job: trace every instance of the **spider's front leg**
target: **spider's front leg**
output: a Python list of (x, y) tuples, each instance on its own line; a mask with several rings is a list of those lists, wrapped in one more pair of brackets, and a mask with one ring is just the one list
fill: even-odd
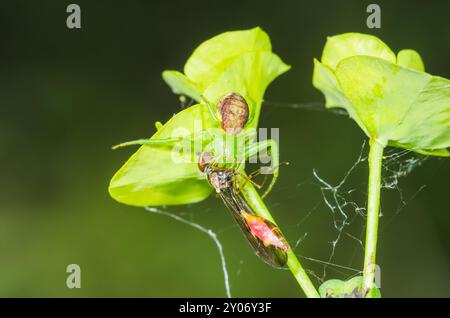
[(180, 143), (186, 146), (190, 146), (192, 142), (208, 142), (212, 141), (213, 137), (209, 130), (201, 130), (185, 136), (183, 137), (175, 137), (160, 139), (140, 139), (121, 143), (112, 147), (112, 149), (116, 149), (129, 146), (137, 145), (158, 146), (163, 146), (161, 147), (167, 146), (174, 146)]
[(270, 192), (274, 185), (277, 179), (279, 170), (279, 154), (278, 145), (276, 141), (272, 139), (268, 139), (270, 140), (265, 140), (248, 145), (245, 149), (245, 159), (248, 159), (254, 156), (259, 154), (261, 151), (270, 149), (271, 159), (271, 166), (269, 167), (265, 166), (260, 168), (260, 174), (273, 174), (273, 177), (267, 189), (262, 196), (263, 198)]
[(120, 148), (136, 145), (143, 145), (164, 146), (168, 146), (173, 145), (181, 141), (184, 138), (178, 137), (174, 137), (176, 138), (153, 139), (141, 139), (124, 142), (113, 146), (112, 149), (114, 150)]
[(216, 112), (216, 111), (213, 106), (206, 98), (203, 94), (199, 97), (201, 98), (201, 102), (206, 105), (209, 111), (211, 116), (214, 120), (215, 122), (219, 122), (220, 121)]

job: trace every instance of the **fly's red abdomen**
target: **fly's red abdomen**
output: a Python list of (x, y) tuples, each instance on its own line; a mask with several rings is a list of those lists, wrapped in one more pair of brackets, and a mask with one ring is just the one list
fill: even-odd
[(252, 215), (242, 211), (243, 216), (247, 223), (253, 235), (262, 241), (265, 246), (274, 246), (286, 252), (288, 249), (288, 245), (284, 238), (281, 234), (277, 226), (271, 222), (264, 218), (257, 216)]

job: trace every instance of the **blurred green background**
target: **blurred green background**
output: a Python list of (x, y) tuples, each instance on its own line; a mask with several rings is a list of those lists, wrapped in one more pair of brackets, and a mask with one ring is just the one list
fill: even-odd
[[(450, 33), (448, 25), (449, 1), (375, 1), (382, 7), (382, 29), (372, 31), (366, 27), (366, 8), (370, 1), (281, 1), (264, 3), (260, 1), (76, 1), (82, 9), (82, 30), (66, 29), (66, 7), (70, 1), (2, 1), (0, 12), (1, 58), (0, 93), (0, 296), (35, 297), (105, 297), (224, 297), (225, 293), (219, 255), (213, 242), (203, 233), (166, 217), (116, 203), (108, 196), (107, 187), (110, 178), (135, 149), (111, 151), (110, 147), (118, 142), (152, 135), (155, 120), (165, 121), (180, 110), (180, 103), (159, 76), (164, 69), (180, 69), (194, 48), (203, 41), (221, 32), (260, 26), (271, 36), (274, 51), (294, 68), (270, 86), (266, 94), (267, 101), (292, 103), (321, 102), (323, 97), (311, 84), (313, 57), (319, 57), (327, 36), (352, 31), (378, 35), (395, 51), (410, 47), (421, 53), (428, 72), (450, 78)], [(261, 127), (280, 127), (281, 160), (291, 162), (290, 166), (282, 168), (279, 181), (266, 202), (291, 243), (303, 238), (296, 251), (307, 269), (321, 278), (324, 265), (306, 258), (328, 261), (338, 232), (333, 228), (333, 216), (324, 203), (318, 182), (313, 177), (313, 168), (330, 183), (337, 184), (358, 157), (364, 137), (355, 123), (346, 117), (327, 112), (264, 105), (261, 118)], [(426, 161), (408, 176), (399, 180), (399, 187), (407, 204), (399, 211), (401, 196), (399, 190), (384, 190), (383, 195), (378, 261), (381, 266), (382, 295), (387, 297), (450, 296), (450, 267), (449, 160), (432, 158)], [(273, 270), (257, 259), (219, 200), (212, 196), (203, 203), (166, 209), (215, 230), (223, 244), (229, 270), (232, 295), (246, 297), (303, 297), (289, 271)], [(341, 235), (331, 263), (356, 269), (362, 269), (362, 218), (348, 210), (351, 223)], [(353, 198), (362, 207), (365, 199), (366, 163), (361, 163), (344, 186), (343, 191), (354, 189)], [(72, 263), (81, 265), (82, 289), (67, 289), (65, 267)], [(350, 278), (356, 272), (332, 265), (326, 268), (326, 278)]]

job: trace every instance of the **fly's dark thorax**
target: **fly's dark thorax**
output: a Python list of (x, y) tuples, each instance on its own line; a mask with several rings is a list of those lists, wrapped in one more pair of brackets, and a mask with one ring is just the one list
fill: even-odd
[(208, 166), (207, 166), (204, 171), (207, 175), (208, 180), (211, 185), (215, 190), (218, 193), (224, 192), (228, 190), (233, 187), (233, 175), (231, 171), (225, 170), (213, 169), (212, 167)]

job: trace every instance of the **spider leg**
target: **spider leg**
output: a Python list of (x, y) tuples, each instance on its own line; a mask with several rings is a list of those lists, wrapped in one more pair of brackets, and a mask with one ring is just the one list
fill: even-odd
[(162, 145), (160, 146), (168, 145), (172, 145), (182, 140), (182, 138), (168, 138), (164, 139), (141, 139), (124, 142), (116, 145), (112, 147), (112, 149), (116, 149), (134, 145), (156, 145), (154, 146)]
[(203, 131), (198, 131), (186, 136), (182, 137), (176, 137), (160, 139), (140, 139), (124, 142), (119, 144), (112, 147), (113, 150), (120, 148), (136, 145), (162, 146), (172, 146), (180, 142), (189, 141), (189, 142), (194, 141), (199, 137), (207, 141), (212, 139), (212, 137), (208, 130), (201, 130)]
[(273, 177), (267, 189), (262, 196), (263, 199), (272, 189), (278, 177), (279, 167), (279, 154), (278, 145), (275, 140), (271, 139), (269, 140), (265, 140), (255, 143), (251, 144), (246, 147), (245, 156), (246, 159), (258, 154), (263, 150), (270, 148), (271, 158), (272, 156), (270, 171), (269, 173), (265, 171), (269, 167), (263, 167), (258, 170), (257, 169), (258, 173), (264, 174), (266, 175), (272, 173)]
[(216, 122), (219, 122), (219, 117), (218, 119), (217, 114), (211, 103), (208, 101), (204, 95), (201, 95), (200, 97), (202, 102), (204, 102), (208, 108), (209, 111), (211, 115)]
[(252, 105), (250, 114), (247, 120), (247, 124), (250, 125), (252, 125), (251, 124), (255, 118), (256, 104), (256, 102), (249, 96), (247, 96), (248, 100), (249, 100), (249, 104), (251, 104)]
[(266, 173), (263, 180), (260, 184), (252, 180), (253, 178), (261, 173), (260, 171), (261, 169), (260, 168), (247, 175), (241, 172), (237, 172), (244, 180), (244, 182), (239, 186), (242, 188), (249, 182), (259, 189), (262, 189), (264, 186), (268, 178), (268, 176)]

